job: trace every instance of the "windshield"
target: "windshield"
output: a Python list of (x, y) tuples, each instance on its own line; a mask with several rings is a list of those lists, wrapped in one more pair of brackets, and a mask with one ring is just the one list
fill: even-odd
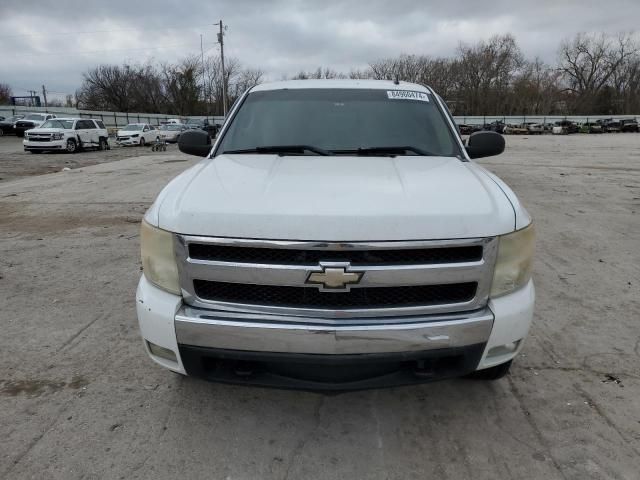
[(24, 120), (33, 120), (40, 121), (44, 119), (44, 116), (42, 115), (34, 114), (30, 114), (25, 117)]
[(366, 89), (285, 89), (278, 90), (253, 92), (245, 99), (223, 139), (217, 152), (249, 150), (267, 146), (309, 146), (335, 154), (361, 153), (366, 150), (394, 147), (410, 147), (414, 150), (398, 151), (407, 155), (425, 154), (443, 156), (455, 156), (461, 153), (443, 115), (436, 105), (433, 96), (423, 93)]
[(139, 131), (143, 129), (143, 124), (128, 124), (121, 130), (128, 131)]
[(68, 129), (72, 129), (73, 125), (73, 120), (48, 120), (40, 127), (43, 128), (53, 128)]

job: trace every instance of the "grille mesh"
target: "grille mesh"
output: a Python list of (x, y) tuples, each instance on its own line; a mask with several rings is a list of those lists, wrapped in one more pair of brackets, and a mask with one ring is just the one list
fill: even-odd
[(243, 284), (198, 280), (194, 280), (195, 294), (203, 300), (287, 307), (310, 308), (374, 308), (422, 306), (465, 302), (474, 299), (477, 287), (477, 282), (438, 285), (387, 287), (355, 288), (348, 292), (322, 292), (312, 287), (299, 287)]
[(284, 265), (315, 265), (322, 261), (349, 261), (353, 266), (364, 265), (396, 265), (453, 263), (477, 261), (482, 259), (483, 251), (482, 246), (469, 246), (434, 248), (385, 250), (343, 250), (339, 251), (319, 250), (306, 250), (240, 247), (193, 243), (189, 245), (189, 255), (192, 259), (241, 263), (279, 264)]

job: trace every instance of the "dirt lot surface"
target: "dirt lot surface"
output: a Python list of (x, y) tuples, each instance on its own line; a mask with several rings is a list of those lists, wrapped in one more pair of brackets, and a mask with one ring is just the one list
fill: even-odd
[[(48, 173), (59, 172), (64, 168), (72, 169), (140, 156), (153, 155), (150, 146), (142, 147), (118, 147), (113, 138), (109, 141), (111, 149), (107, 151), (88, 150), (74, 154), (69, 154), (61, 152), (33, 154), (24, 151), (22, 143), (23, 139), (12, 135), (0, 136), (0, 183), (26, 176), (37, 175)], [(177, 145), (168, 145), (168, 151), (177, 152)]]
[[(457, 380), (409, 387), (326, 396), (312, 393), (220, 385), (174, 375), (153, 364), (144, 354), (135, 316), (134, 293), (139, 274), (137, 221), (168, 179), (193, 163), (192, 159), (170, 152), (0, 183), (0, 478), (85, 479), (89, 478), (332, 479), (639, 479), (640, 462), (640, 135), (509, 137), (507, 154), (481, 161), (512, 186), (537, 220), (538, 246), (535, 274), (538, 298), (535, 322), (523, 351), (507, 378), (491, 383)], [(47, 162), (38, 156), (22, 156), (25, 162)], [(6, 172), (5, 155), (0, 152), (0, 170)]]

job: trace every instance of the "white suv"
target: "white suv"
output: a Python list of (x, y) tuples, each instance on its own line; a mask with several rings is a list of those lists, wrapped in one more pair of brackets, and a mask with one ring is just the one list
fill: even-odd
[(64, 150), (72, 154), (80, 149), (93, 148), (100, 150), (109, 150), (108, 133), (102, 121), (90, 119), (68, 118), (56, 118), (45, 121), (41, 127), (26, 131), (23, 142), (24, 150), (34, 153), (39, 153), (45, 151), (57, 151)]

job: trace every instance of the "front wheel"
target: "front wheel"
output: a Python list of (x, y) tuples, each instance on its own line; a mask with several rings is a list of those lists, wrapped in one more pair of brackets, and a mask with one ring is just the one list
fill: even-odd
[(466, 377), (468, 378), (478, 380), (497, 380), (507, 375), (509, 371), (512, 364), (512, 360), (508, 361), (508, 362), (485, 369), (473, 372)]
[(106, 140), (105, 138), (101, 138), (99, 139), (98, 150), (103, 151), (108, 149), (108, 145)]
[(144, 137), (141, 137), (139, 143), (140, 146), (143, 147), (145, 146), (145, 141)]
[(77, 149), (77, 145), (75, 140), (73, 139), (68, 139), (66, 143), (66, 149), (67, 153), (75, 153)]

